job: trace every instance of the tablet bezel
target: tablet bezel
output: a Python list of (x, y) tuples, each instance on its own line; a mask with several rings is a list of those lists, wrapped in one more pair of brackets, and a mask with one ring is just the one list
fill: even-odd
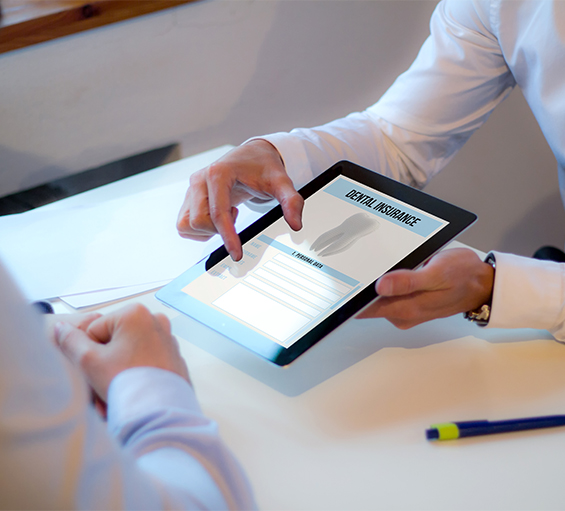
[[(386, 272), (400, 269), (413, 269), (419, 266), (450, 241), (475, 222), (477, 218), (475, 214), (387, 177), (347, 161), (339, 161), (298, 191), (305, 200), (340, 175), (350, 178), (363, 185), (445, 220), (448, 224)], [(362, 290), (286, 349), (263, 335), (264, 343), (258, 343), (256, 338), (251, 342), (234, 341), (276, 364), (282, 366), (289, 364), (376, 298), (375, 279)], [(181, 291), (195, 276), (205, 272), (228, 256), (227, 250), (222, 246), (156, 293), (156, 297), (162, 302), (187, 315), (193, 317), (187, 309), (188, 302), (195, 300)], [(239, 234), (242, 245), (256, 236), (283, 216), (282, 207), (279, 204)], [(228, 329), (223, 331), (215, 324), (207, 324), (198, 318), (193, 318), (230, 338)]]

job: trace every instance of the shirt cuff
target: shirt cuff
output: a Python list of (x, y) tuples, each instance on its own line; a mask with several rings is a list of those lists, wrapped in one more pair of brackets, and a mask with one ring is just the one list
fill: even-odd
[(135, 367), (121, 372), (112, 380), (108, 392), (108, 430), (114, 434), (118, 434), (124, 425), (139, 421), (140, 419), (168, 409), (183, 410), (201, 418), (202, 413), (194, 391), (190, 384), (183, 378), (173, 372), (153, 367)]
[(498, 328), (531, 328), (548, 330), (559, 340), (565, 339), (564, 319), (565, 264), (539, 260), (510, 254), (494, 252), (496, 260), (496, 273), (493, 294), (492, 311), (488, 326)]

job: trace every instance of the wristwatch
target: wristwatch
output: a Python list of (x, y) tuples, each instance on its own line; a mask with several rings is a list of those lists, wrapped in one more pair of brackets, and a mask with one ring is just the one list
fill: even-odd
[[(483, 327), (487, 325), (489, 321), (491, 313), (492, 301), (492, 292), (491, 295), (486, 303), (475, 309), (464, 313), (464, 318), (476, 324)], [(489, 253), (486, 258), (484, 262), (488, 264), (496, 271), (496, 262), (494, 254)], [(493, 287), (494, 290), (494, 284)]]

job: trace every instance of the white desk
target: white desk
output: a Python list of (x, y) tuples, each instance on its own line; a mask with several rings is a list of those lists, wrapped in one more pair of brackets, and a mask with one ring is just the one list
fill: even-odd
[[(260, 507), (266, 510), (449, 509), (553, 509), (564, 508), (565, 428), (429, 444), (423, 434), (429, 424), (453, 420), (496, 419), (565, 412), (565, 347), (552, 340), (548, 334), (536, 331), (492, 331), (478, 328), (457, 317), (432, 322), (403, 333), (381, 320), (352, 320), (285, 369), (273, 366), (205, 327), (163, 306), (149, 293), (136, 298), (155, 312), (165, 312), (171, 319), (204, 411), (219, 423), (221, 434), (240, 460), (252, 481)], [(123, 306), (123, 301), (98, 309), (104, 312)]]

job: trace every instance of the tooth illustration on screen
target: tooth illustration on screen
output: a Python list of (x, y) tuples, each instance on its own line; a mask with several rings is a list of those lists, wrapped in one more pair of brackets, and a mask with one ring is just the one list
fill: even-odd
[(319, 236), (309, 248), (321, 257), (337, 254), (343, 252), (350, 248), (357, 240), (375, 231), (379, 226), (379, 222), (374, 216), (367, 213), (362, 212), (352, 215), (336, 227), (327, 231)]

